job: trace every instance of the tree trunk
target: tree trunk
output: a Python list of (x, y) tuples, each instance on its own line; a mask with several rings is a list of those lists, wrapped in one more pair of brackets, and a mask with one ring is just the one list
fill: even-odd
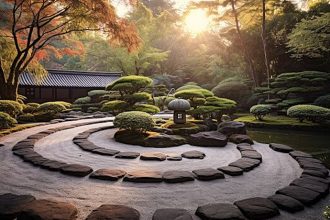
[[(263, 45), (264, 59), (266, 68), (267, 80), (267, 85), (269, 90), (270, 84), (270, 70), (268, 58), (267, 52), (267, 48), (266, 31), (266, 0), (263, 0), (262, 3), (262, 15), (263, 13), (262, 20), (262, 32), (261, 36)], [(268, 93), (268, 95), (268, 100), (270, 97)]]
[(17, 90), (18, 90), (17, 86), (10, 84), (6, 82), (4, 84), (3, 82), (0, 88), (0, 98), (4, 100), (12, 100), (16, 101), (17, 99)]

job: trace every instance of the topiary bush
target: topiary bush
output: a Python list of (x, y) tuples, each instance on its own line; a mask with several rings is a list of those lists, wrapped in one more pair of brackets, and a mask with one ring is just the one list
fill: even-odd
[(119, 91), (131, 94), (138, 92), (142, 89), (152, 84), (153, 80), (151, 78), (143, 76), (129, 75), (131, 76), (125, 76), (118, 79), (112, 83), (108, 85), (107, 84), (106, 90), (109, 91)]
[(4, 112), (10, 115), (10, 116), (15, 118), (18, 115), (22, 113), (23, 109), (23, 105), (15, 101), (9, 100), (0, 100), (0, 112)]
[(31, 113), (35, 112), (40, 105), (41, 104), (35, 103), (28, 103), (24, 105), (23, 108), (23, 112), (26, 113)]
[(159, 97), (154, 97), (153, 100), (149, 101), (149, 103), (154, 104), (150, 101), (153, 101), (156, 106), (160, 108), (160, 110), (164, 110), (168, 106), (169, 102), (175, 99), (174, 97), (170, 96), (157, 96)]
[(33, 114), (34, 118), (35, 121), (38, 122), (48, 122), (54, 119), (58, 118), (58, 113), (53, 111), (38, 111)]
[(125, 129), (135, 133), (144, 133), (154, 127), (155, 124), (153, 119), (152, 116), (147, 113), (139, 111), (131, 111), (129, 112), (125, 112), (118, 114), (115, 118), (114, 122), (114, 126), (119, 128), (121, 129)]
[(71, 107), (71, 103), (70, 103), (63, 101), (53, 101), (55, 102), (51, 102), (54, 103), (59, 104), (64, 106), (66, 109), (70, 109)]
[(103, 104), (101, 108), (101, 111), (105, 112), (109, 112), (114, 115), (116, 115), (126, 110), (129, 106), (127, 102), (119, 100), (113, 100), (115, 101), (110, 101)]
[(139, 105), (135, 105), (133, 109), (133, 110), (138, 111), (145, 112), (151, 114), (155, 114), (159, 112), (160, 112), (160, 110), (157, 106), (148, 104), (137, 104)]
[(16, 119), (15, 119), (8, 114), (4, 112), (0, 112), (0, 129), (5, 129), (9, 128), (14, 127), (17, 123)]
[(109, 94), (109, 92), (104, 90), (92, 90), (88, 92), (88, 96), (90, 97), (97, 96), (102, 96), (108, 94)]
[(330, 120), (330, 109), (318, 106), (312, 105), (297, 105), (290, 107), (287, 111), (287, 115), (290, 117), (296, 118), (301, 122), (303, 122), (305, 120), (321, 123), (325, 120)]
[(37, 112), (43, 112), (48, 113), (46, 112), (59, 113), (63, 111), (66, 110), (65, 106), (63, 104), (55, 102), (47, 102), (42, 104), (37, 108)]
[(75, 100), (74, 103), (75, 104), (86, 104), (91, 102), (91, 97), (87, 96), (86, 97), (82, 97)]
[(315, 105), (327, 108), (330, 108), (330, 94), (328, 95), (326, 95), (318, 97), (314, 102)]
[(24, 113), (26, 114), (22, 114), (17, 117), (17, 121), (21, 123), (31, 122), (35, 122), (36, 121), (34, 115), (31, 113)]
[(255, 105), (250, 108), (250, 113), (254, 115), (256, 119), (261, 120), (263, 120), (264, 116), (265, 116), (270, 113), (271, 113), (272, 109), (271, 105), (263, 104), (258, 104), (260, 105)]

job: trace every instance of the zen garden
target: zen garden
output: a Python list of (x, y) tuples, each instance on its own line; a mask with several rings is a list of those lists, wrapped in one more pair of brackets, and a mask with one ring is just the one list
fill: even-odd
[(330, 65), (330, 0), (0, 0), (0, 220), (248, 220), (319, 220), (330, 219)]

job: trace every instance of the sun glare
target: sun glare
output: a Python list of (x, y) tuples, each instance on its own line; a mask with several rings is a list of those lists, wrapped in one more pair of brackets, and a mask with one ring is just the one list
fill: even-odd
[(205, 31), (209, 28), (210, 22), (210, 20), (206, 12), (206, 11), (200, 9), (197, 9), (190, 11), (188, 15), (186, 17), (184, 21), (184, 23), (186, 31), (187, 31), (195, 35)]

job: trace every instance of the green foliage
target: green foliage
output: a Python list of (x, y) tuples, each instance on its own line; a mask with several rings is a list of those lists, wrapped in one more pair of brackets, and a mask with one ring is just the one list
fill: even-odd
[(330, 109), (318, 106), (312, 105), (297, 105), (290, 107), (287, 111), (287, 115), (290, 117), (296, 118), (301, 122), (304, 120), (306, 120), (314, 122), (323, 122), (323, 120), (330, 120)]
[(62, 101), (55, 101), (52, 103), (63, 105), (66, 109), (70, 109), (71, 107), (71, 103), (66, 102)]
[(15, 101), (9, 100), (0, 100), (0, 112), (4, 112), (10, 115), (10, 116), (15, 118), (15, 117), (21, 113), (22, 113), (23, 109), (23, 105)]
[(125, 100), (132, 105), (133, 105), (138, 102), (141, 102), (151, 100), (151, 98), (152, 98), (150, 94), (146, 92), (137, 92), (137, 93), (126, 95), (123, 97), (124, 99)]
[(318, 97), (314, 102), (315, 105), (327, 108), (330, 108), (330, 94), (328, 95), (326, 95)]
[(160, 96), (158, 97), (154, 97), (154, 104), (162, 110), (166, 107), (167, 107), (168, 103), (176, 98), (172, 97), (173, 96)]
[(124, 76), (120, 78), (112, 83), (108, 85), (107, 84), (106, 90), (118, 91), (122, 92), (126, 94), (132, 94), (138, 92), (142, 89), (143, 89), (152, 84), (152, 79), (148, 77), (142, 76), (131, 75), (129, 76)]
[(126, 110), (129, 106), (127, 102), (119, 100), (112, 100), (114, 101), (110, 101), (103, 104), (101, 108), (101, 111), (108, 112), (112, 113), (112, 114), (116, 115)]
[(324, 210), (323, 211), (323, 217), (326, 219), (330, 219), (330, 206), (326, 206)]
[(177, 89), (176, 88), (177, 93), (179, 91), (185, 90), (198, 89), (203, 89), (203, 88), (195, 84), (190, 83), (186, 83), (185, 85), (180, 87)]
[(31, 113), (24, 113), (26, 114), (22, 114), (17, 117), (17, 121), (21, 123), (31, 122), (35, 122), (35, 118), (33, 114)]
[(147, 113), (138, 111), (132, 111), (128, 112), (125, 112), (121, 113), (115, 117), (114, 124), (114, 126), (119, 127), (117, 128), (129, 130), (133, 132), (136, 132), (143, 133), (151, 129), (155, 124), (153, 119), (152, 116)]
[(40, 105), (41, 104), (35, 103), (28, 103), (24, 105), (23, 106), (23, 112), (26, 113), (31, 113), (35, 112)]
[(255, 105), (250, 108), (250, 113), (254, 115), (258, 120), (263, 120), (264, 116), (270, 113), (271, 113), (272, 109), (271, 105), (258, 104), (260, 105)]
[(229, 110), (235, 108), (237, 104), (234, 100), (229, 99), (225, 98), (221, 98), (214, 96), (212, 97), (210, 97), (206, 98), (206, 102), (205, 105), (208, 106), (215, 106), (220, 108), (218, 109), (225, 110)]
[(42, 104), (37, 108), (37, 112), (41, 112), (48, 113), (46, 112), (57, 114), (55, 113), (59, 113), (66, 110), (66, 108), (63, 104), (56, 102), (47, 102)]
[(33, 114), (34, 118), (36, 122), (48, 122), (54, 119), (58, 118), (58, 112), (56, 112), (51, 110), (49, 111), (38, 111)]
[(74, 101), (74, 104), (86, 104), (91, 102), (91, 97), (87, 96), (88, 97), (83, 97), (79, 98)]
[(92, 90), (88, 92), (88, 96), (90, 97), (97, 96), (102, 96), (108, 94), (109, 94), (109, 92), (104, 90)]
[(212, 113), (217, 112), (221, 110), (221, 108), (216, 106), (198, 106), (197, 108), (193, 109), (187, 111), (188, 114), (192, 115), (196, 118), (200, 118), (198, 117), (202, 116), (206, 117), (211, 115)]
[(139, 105), (134, 105), (133, 108), (134, 111), (138, 111), (145, 112), (150, 114), (154, 114), (160, 112), (160, 110), (157, 106), (148, 104), (137, 104)]
[(8, 114), (4, 112), (0, 112), (0, 129), (5, 129), (10, 128), (15, 126), (16, 123), (17, 125), (17, 121)]
[(187, 90), (183, 90), (176, 92), (174, 96), (177, 98), (190, 99), (190, 100), (196, 98), (203, 98), (205, 97), (203, 93), (198, 89), (191, 89)]

